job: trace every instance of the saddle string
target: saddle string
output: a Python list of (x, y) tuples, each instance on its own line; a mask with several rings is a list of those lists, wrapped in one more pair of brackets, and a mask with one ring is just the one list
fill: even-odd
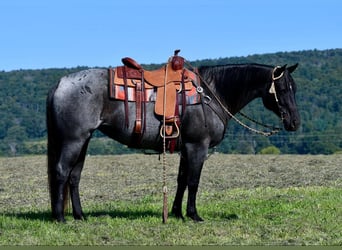
[(166, 97), (167, 99), (166, 92), (167, 79), (168, 75), (167, 73), (168, 71), (168, 63), (167, 63), (165, 68), (164, 87), (163, 116), (163, 132), (162, 130), (163, 136), (163, 185), (163, 221), (164, 225), (167, 221), (168, 215), (168, 208), (167, 206), (168, 202), (167, 193), (168, 195), (167, 182), (167, 177), (166, 158)]
[[(227, 109), (218, 96), (212, 90), (207, 82), (195, 69), (186, 59), (185, 61), (186, 65), (198, 76), (201, 81), (207, 88), (208, 92), (210, 92), (210, 95), (213, 96), (216, 101), (225, 112), (226, 113), (241, 126), (257, 134), (259, 134), (263, 135), (267, 137), (277, 133), (281, 130), (281, 128), (273, 127), (272, 126), (272, 131), (267, 132), (255, 129), (247, 125), (241, 121)], [(268, 127), (268, 125), (263, 125), (264, 127)], [(278, 77), (276, 78), (279, 79), (282, 75)], [(259, 122), (255, 123), (259, 125)], [(274, 80), (273, 78), (273, 82), (274, 84)]]

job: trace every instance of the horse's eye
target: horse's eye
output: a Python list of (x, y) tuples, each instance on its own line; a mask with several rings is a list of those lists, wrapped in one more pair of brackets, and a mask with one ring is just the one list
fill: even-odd
[(279, 90), (278, 91), (280, 95), (285, 95), (288, 91), (285, 89), (281, 89)]

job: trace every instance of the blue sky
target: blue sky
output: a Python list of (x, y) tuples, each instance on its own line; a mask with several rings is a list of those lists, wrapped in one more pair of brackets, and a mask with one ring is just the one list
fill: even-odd
[(141, 63), (165, 63), (175, 49), (181, 49), (181, 55), (190, 60), (238, 56), (286, 51), (295, 51), (313, 49), (342, 48), (342, 0), (283, 0), (175, 0), (170, 1), (156, 0), (54, 0), (0, 0), (0, 70), (56, 68), (82, 66), (115, 66), (121, 64), (121, 58), (127, 56), (133, 57)]

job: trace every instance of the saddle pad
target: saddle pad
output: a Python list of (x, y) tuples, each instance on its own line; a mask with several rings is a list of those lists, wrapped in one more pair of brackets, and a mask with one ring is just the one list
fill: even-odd
[[(193, 85), (192, 88), (189, 90), (185, 92), (185, 98), (186, 96), (185, 103), (187, 105), (191, 105), (200, 103), (200, 94), (197, 93), (196, 89)], [(125, 100), (126, 96), (125, 95), (125, 87), (122, 85), (112, 85), (112, 93), (115, 93), (114, 94), (113, 98), (117, 100)], [(155, 102), (156, 100), (156, 92), (157, 94), (156, 88), (152, 89), (145, 89), (145, 99), (144, 97), (145, 102)], [(135, 87), (128, 87), (127, 91), (128, 97), (128, 101), (133, 102), (137, 101), (136, 100)], [(182, 102), (182, 94), (177, 94), (178, 102), (180, 105)]]

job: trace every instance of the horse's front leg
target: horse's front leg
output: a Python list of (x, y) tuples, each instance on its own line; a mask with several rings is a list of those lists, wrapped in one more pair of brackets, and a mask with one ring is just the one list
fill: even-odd
[(208, 148), (206, 145), (200, 144), (186, 144), (182, 151), (181, 159), (180, 164), (177, 182), (178, 182), (177, 190), (175, 199), (173, 205), (172, 209), (172, 213), (178, 218), (184, 219), (182, 212), (182, 202), (184, 194), (186, 187), (188, 187), (188, 192), (187, 211), (186, 215), (193, 220), (198, 222), (204, 220), (197, 214), (196, 203), (196, 199), (200, 177), (203, 165), (204, 162), (207, 156)]
[(182, 204), (184, 193), (186, 189), (187, 185), (187, 174), (188, 170), (186, 157), (184, 157), (182, 152), (180, 163), (177, 181), (177, 190), (175, 198), (172, 209), (172, 214), (177, 218), (184, 220), (184, 218), (182, 214)]
[(187, 212), (187, 216), (193, 220), (197, 222), (204, 221), (198, 214), (196, 206), (196, 199), (200, 178), (201, 173), (204, 162), (207, 156), (208, 146), (203, 144), (190, 144), (186, 146), (187, 153), (186, 151), (187, 158), (188, 172), (187, 182), (188, 190)]

